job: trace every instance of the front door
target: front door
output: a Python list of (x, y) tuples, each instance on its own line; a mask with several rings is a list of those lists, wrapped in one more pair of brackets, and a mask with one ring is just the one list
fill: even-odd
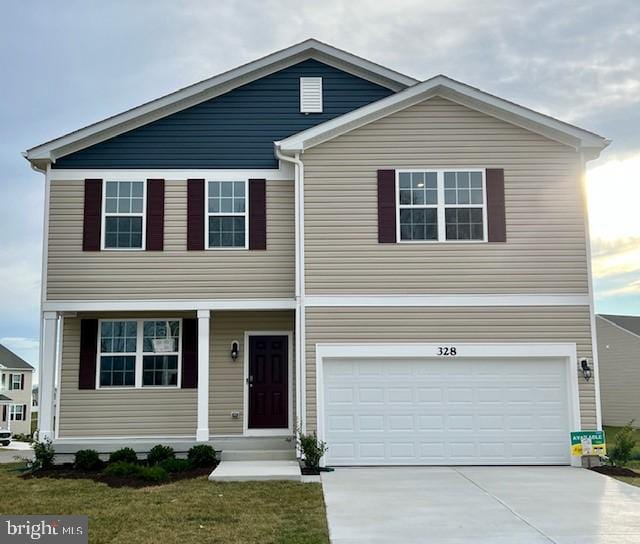
[(253, 429), (267, 429), (288, 428), (288, 336), (249, 336), (249, 371), (248, 380), (249, 395), (248, 428)]

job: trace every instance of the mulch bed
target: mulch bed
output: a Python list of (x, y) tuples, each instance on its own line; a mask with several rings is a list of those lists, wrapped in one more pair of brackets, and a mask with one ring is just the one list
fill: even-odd
[(628, 468), (605, 465), (591, 468), (593, 471), (610, 476), (618, 476), (627, 477), (640, 478), (640, 473)]
[(92, 472), (75, 470), (72, 464), (66, 463), (67, 464), (56, 465), (50, 469), (44, 470), (40, 470), (34, 473), (26, 473), (22, 475), (23, 479), (43, 478), (64, 479), (89, 479), (99, 483), (103, 483), (111, 487), (121, 487), (140, 488), (152, 486), (159, 486), (178, 481), (204, 477), (208, 476), (212, 472), (213, 468), (198, 468), (169, 474), (169, 480), (160, 482), (148, 481), (133, 477), (119, 477), (106, 475), (98, 471)]

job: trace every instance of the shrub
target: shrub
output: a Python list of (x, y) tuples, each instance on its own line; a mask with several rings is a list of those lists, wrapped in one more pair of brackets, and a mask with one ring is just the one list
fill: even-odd
[(631, 421), (618, 432), (615, 443), (609, 452), (609, 461), (614, 465), (620, 467), (627, 465), (631, 459), (632, 452), (636, 444), (636, 441), (633, 436), (634, 430), (632, 426), (634, 421)]
[(160, 445), (155, 445), (150, 451), (147, 457), (147, 461), (149, 465), (156, 465), (166, 460), (175, 459), (175, 453), (172, 447)]
[(109, 459), (109, 463), (132, 463), (134, 464), (138, 462), (137, 453), (131, 448), (126, 447), (115, 451), (111, 453)]
[(305, 465), (310, 468), (317, 469), (319, 468), (321, 458), (326, 452), (328, 448), (325, 442), (318, 440), (316, 433), (310, 434), (304, 434), (299, 430), (297, 434), (297, 440), (304, 457)]
[(193, 464), (187, 459), (178, 459), (174, 458), (172, 459), (166, 459), (159, 463), (158, 467), (159, 466), (167, 472), (170, 473), (174, 473), (183, 472), (191, 469)]
[(34, 456), (33, 460), (28, 460), (27, 463), (28, 469), (35, 471), (41, 469), (48, 469), (52, 467), (54, 463), (55, 452), (51, 440), (47, 438), (47, 439), (41, 441), (37, 441), (33, 443)]
[(146, 481), (157, 482), (161, 482), (169, 480), (169, 475), (166, 470), (159, 466), (151, 466), (149, 467), (140, 467), (138, 475), (139, 478)]
[(103, 474), (110, 476), (119, 477), (133, 477), (138, 476), (143, 468), (139, 465), (134, 463), (118, 461), (110, 464), (104, 469)]
[(12, 440), (15, 441), (31, 443), (33, 442), (33, 436), (30, 434), (17, 433), (12, 435)]
[(193, 467), (212, 467), (216, 465), (217, 461), (214, 448), (211, 445), (201, 444), (192, 447), (188, 452), (188, 459)]
[(86, 471), (92, 471), (100, 469), (102, 466), (102, 462), (97, 451), (90, 449), (83, 450), (76, 451), (74, 465), (76, 469)]

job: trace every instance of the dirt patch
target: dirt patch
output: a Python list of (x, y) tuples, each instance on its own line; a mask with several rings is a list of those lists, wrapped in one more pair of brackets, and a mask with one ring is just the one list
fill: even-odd
[(594, 471), (605, 475), (612, 476), (630, 477), (635, 478), (640, 478), (640, 473), (628, 468), (605, 465), (602, 466), (590, 468)]
[(110, 487), (117, 487), (140, 488), (154, 486), (159, 486), (179, 481), (205, 477), (210, 474), (213, 468), (198, 468), (169, 474), (169, 480), (160, 482), (149, 481), (134, 477), (119, 477), (107, 475), (97, 471), (93, 472), (75, 470), (72, 464), (63, 464), (61, 465), (56, 465), (50, 469), (44, 470), (40, 470), (34, 473), (26, 473), (21, 476), (24, 479), (38, 479), (42, 478), (65, 479), (87, 479), (106, 484)]

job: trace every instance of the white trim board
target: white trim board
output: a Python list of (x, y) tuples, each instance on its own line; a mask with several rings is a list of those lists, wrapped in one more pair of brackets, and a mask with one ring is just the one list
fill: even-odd
[[(324, 425), (324, 393), (323, 360), (331, 358), (345, 359), (352, 358), (422, 358), (440, 359), (504, 357), (523, 358), (562, 358), (566, 360), (567, 377), (569, 422), (571, 429), (577, 431), (581, 430), (580, 407), (578, 379), (577, 347), (575, 343), (470, 343), (449, 341), (439, 344), (431, 343), (316, 343), (316, 358), (315, 362), (316, 380), (316, 420), (318, 440), (325, 440), (326, 436)], [(457, 353), (456, 357), (438, 356), (438, 350), (443, 344), (456, 347)], [(579, 466), (580, 458), (571, 457), (571, 465)], [(570, 446), (569, 436), (567, 436), (567, 450)]]
[(87, 301), (83, 300), (73, 301), (54, 300), (43, 302), (42, 311), (60, 312), (65, 311), (75, 312), (82, 311), (185, 311), (208, 310), (269, 310), (296, 309), (296, 299), (281, 298), (279, 299), (202, 299), (186, 300), (182, 299), (170, 300), (103, 300)]
[(494, 306), (589, 306), (589, 294), (570, 294), (566, 295), (544, 294), (464, 294), (439, 295), (309, 295), (305, 297), (304, 302), (305, 307), (435, 307)]
[[(242, 436), (248, 437), (283, 436), (291, 436), (293, 433), (293, 421), (294, 417), (293, 404), (293, 383), (298, 377), (293, 375), (293, 331), (244, 331), (243, 358), (243, 432)], [(287, 340), (288, 396), (288, 424), (287, 428), (264, 429), (250, 429), (248, 425), (249, 409), (249, 393), (248, 389), (249, 363), (249, 336), (286, 336)]]
[(174, 92), (29, 149), (22, 154), (33, 164), (37, 165), (74, 152), (215, 97), (255, 80), (298, 63), (312, 58), (396, 91), (418, 83), (415, 79), (314, 39), (309, 39)]

